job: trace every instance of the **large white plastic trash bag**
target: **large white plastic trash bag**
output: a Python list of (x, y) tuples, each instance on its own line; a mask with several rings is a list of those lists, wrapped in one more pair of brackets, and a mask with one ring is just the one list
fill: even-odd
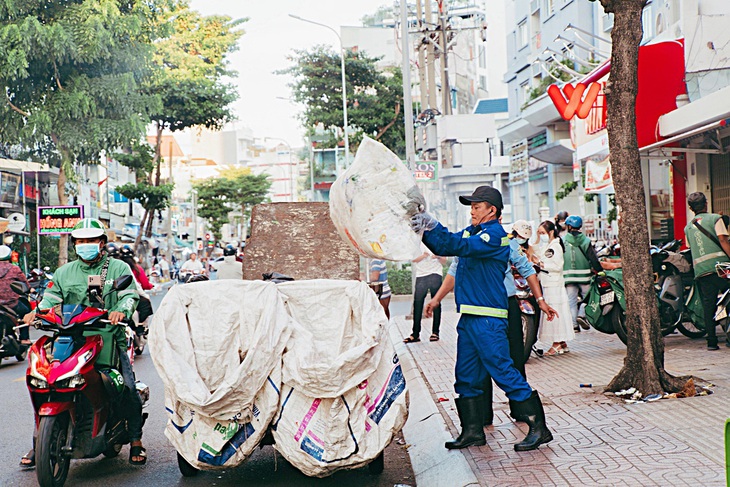
[(330, 190), (330, 216), (342, 239), (349, 243), (353, 248), (365, 257), (398, 261), (411, 260), (421, 255), (420, 237), (410, 230), (409, 219), (419, 211), (419, 207), (425, 207), (425, 201), (410, 171), (402, 161), (384, 145), (365, 136), (360, 145), (353, 163), (333, 184)]
[(401, 366), (392, 346), (387, 328), (388, 322), (375, 294), (366, 284), (358, 281), (312, 280), (279, 284), (279, 291), (286, 296), (286, 305), (295, 322), (295, 329), (284, 354), (283, 381), (280, 409), (272, 425), (276, 449), (293, 465), (308, 476), (323, 477), (341, 469), (357, 468), (370, 462), (382, 452), (407, 420), (408, 394)]
[(275, 284), (261, 281), (220, 280), (187, 284), (171, 288), (155, 314), (150, 329), (150, 351), (156, 368), (164, 383), (166, 409), (169, 415), (165, 434), (179, 453), (192, 465), (200, 469), (224, 468), (238, 465), (246, 459), (261, 440), (278, 407), (281, 381), (281, 357), (291, 331), (290, 320)]

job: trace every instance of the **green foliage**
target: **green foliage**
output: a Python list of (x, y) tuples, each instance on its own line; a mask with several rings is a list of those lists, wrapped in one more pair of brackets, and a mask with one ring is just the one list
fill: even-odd
[(125, 197), (132, 200), (139, 200), (140, 204), (149, 212), (160, 211), (168, 207), (174, 185), (172, 184), (162, 184), (158, 186), (153, 185), (146, 181), (142, 181), (135, 183), (128, 183), (117, 187), (116, 191)]
[(360, 20), (364, 27), (377, 27), (382, 26), (384, 20), (389, 19), (393, 19), (394, 15), (395, 15), (393, 6), (381, 5), (383, 6), (378, 7), (374, 13), (364, 15)]
[(154, 72), (146, 84), (145, 91), (160, 98), (161, 104), (150, 116), (161, 127), (175, 131), (198, 125), (218, 130), (227, 122), (234, 118), (229, 106), (238, 98), (234, 86), (222, 82), (222, 77), (236, 75), (228, 68), (226, 56), (237, 49), (237, 43), (244, 31), (236, 29), (247, 19), (232, 20), (226, 16), (202, 16), (196, 11), (190, 10), (187, 1), (181, 1), (165, 14), (165, 21), (170, 29), (169, 34), (155, 44), (155, 51), (153, 59)]
[(210, 228), (217, 238), (221, 238), (220, 229), (224, 224), (229, 222), (229, 213), (239, 209), (247, 219), (253, 206), (264, 201), (271, 185), (267, 174), (253, 175), (247, 170), (223, 171), (221, 177), (207, 179), (195, 182), (193, 186), (198, 193), (198, 215), (207, 220)]
[(412, 294), (412, 275), (410, 266), (400, 269), (392, 268), (388, 270), (388, 282), (391, 288), (392, 293), (397, 295)]
[[(59, 239), (46, 236), (40, 236), (41, 260), (41, 268), (49, 267), (53, 273), (58, 266), (59, 246)], [(36, 252), (37, 246), (36, 237), (30, 239), (31, 251), (27, 257), (28, 259), (29, 269), (37, 267), (37, 256)], [(74, 247), (68, 238), (68, 250), (69, 260), (75, 260), (76, 258)]]
[[(562, 185), (555, 194), (555, 198), (557, 201), (561, 201), (578, 188), (578, 183), (574, 181), (568, 181)], [(617, 212), (616, 207), (615, 194), (608, 194), (608, 200), (611, 206), (606, 215), (608, 223), (611, 223), (617, 219)], [(593, 202), (597, 195), (594, 193), (585, 193), (583, 199), (587, 202)], [(583, 166), (582, 171), (582, 179), (585, 179), (585, 169)]]
[(73, 162), (94, 162), (101, 150), (111, 150), (126, 144), (144, 133), (149, 110), (158, 107), (155, 99), (140, 92), (139, 83), (147, 73), (152, 51), (152, 42), (158, 31), (156, 20), (158, 4), (139, 0), (79, 0), (72, 2), (43, 2), (21, 0), (0, 3), (0, 82), (5, 90), (6, 100), (0, 104), (0, 143), (18, 144), (30, 148), (52, 144), (64, 159), (64, 167), (68, 170)]
[(117, 162), (135, 172), (137, 180), (148, 179), (154, 168), (154, 161), (153, 163), (154, 154), (153, 149), (146, 143), (135, 142), (130, 153), (116, 153), (112, 156)]
[[(347, 51), (345, 61), (349, 130), (350, 146), (357, 147), (364, 134), (380, 141), (401, 156), (405, 151), (404, 138), (402, 76), (399, 68), (391, 68), (381, 71), (375, 66), (378, 60), (360, 52), (355, 53)], [(330, 137), (321, 146), (334, 148), (342, 139), (343, 112), (342, 108), (341, 55), (326, 46), (318, 46), (308, 50), (295, 50), (290, 59), (294, 65), (278, 73), (292, 75), (295, 81), (290, 84), (293, 99), (305, 107), (299, 118), (309, 135), (314, 134), (317, 125), (321, 123)]]

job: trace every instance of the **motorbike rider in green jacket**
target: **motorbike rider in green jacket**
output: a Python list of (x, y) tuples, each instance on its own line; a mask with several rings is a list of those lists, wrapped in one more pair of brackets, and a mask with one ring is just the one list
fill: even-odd
[[(707, 200), (704, 194), (696, 191), (688, 196), (688, 205), (695, 215), (685, 228), (685, 235), (691, 251), (696, 284), (703, 304), (705, 324), (707, 332), (707, 350), (719, 350), (716, 329), (717, 324), (714, 319), (718, 293), (722, 292), (728, 288), (727, 281), (718, 276), (715, 269), (716, 263), (730, 262), (730, 243), (728, 235), (728, 228), (723, 218), (719, 214), (708, 213)], [(730, 340), (725, 343), (730, 347)]]
[[(103, 223), (97, 219), (87, 218), (80, 221), (71, 231), (71, 238), (79, 259), (64, 265), (56, 271), (44, 294), (43, 299), (38, 305), (38, 309), (47, 309), (60, 304), (78, 304), (88, 306), (101, 307), (99, 303), (92, 303), (89, 297), (89, 276), (101, 276), (103, 280), (101, 294), (104, 298), (103, 308), (108, 310), (108, 318), (111, 322), (103, 332), (114, 337), (114, 343), (105, 343), (100, 357), (115, 355), (108, 347), (116, 347), (116, 354), (119, 358), (126, 388), (121, 400), (126, 412), (131, 443), (130, 450), (130, 464), (139, 465), (146, 463), (146, 453), (141, 441), (142, 433), (142, 402), (136, 389), (134, 375), (127, 352), (127, 343), (125, 326), (118, 326), (126, 319), (131, 319), (139, 299), (134, 285), (130, 288), (114, 292), (110, 292), (114, 280), (125, 275), (132, 275), (132, 271), (126, 263), (109, 257), (106, 252), (107, 236)], [(34, 456), (30, 453), (21, 459), (21, 466), (34, 466)], [(31, 312), (23, 318), (26, 323), (32, 322), (35, 317), (35, 312)]]
[(580, 328), (589, 329), (590, 327), (585, 319), (585, 311), (581, 309), (578, 298), (579, 294), (583, 297), (588, 293), (593, 272), (600, 272), (602, 268), (592, 243), (581, 231), (583, 223), (582, 218), (576, 215), (571, 215), (566, 218), (565, 222), (568, 232), (563, 238), (565, 249), (563, 274), (572, 317), (574, 330), (580, 333)]

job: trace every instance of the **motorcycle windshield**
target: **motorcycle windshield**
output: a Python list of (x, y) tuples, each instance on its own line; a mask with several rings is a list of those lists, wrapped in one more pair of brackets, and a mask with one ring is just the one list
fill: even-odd
[(73, 319), (80, 314), (85, 310), (86, 306), (78, 304), (62, 304), (61, 314), (63, 327), (66, 328), (70, 325)]
[(74, 352), (74, 341), (72, 337), (66, 336), (61, 336), (56, 339), (54, 344), (53, 353), (53, 359), (58, 360), (62, 362), (69, 358)]

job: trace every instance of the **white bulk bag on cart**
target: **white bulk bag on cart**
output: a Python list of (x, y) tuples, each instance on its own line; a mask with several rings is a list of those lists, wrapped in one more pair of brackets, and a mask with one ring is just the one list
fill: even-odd
[(275, 447), (289, 462), (308, 476), (323, 477), (341, 469), (357, 468), (375, 459), (388, 445), (407, 420), (408, 394), (402, 370), (386, 329), (388, 322), (375, 294), (365, 283), (357, 281), (311, 280), (279, 284), (279, 290), (285, 297), (287, 309), (294, 319), (295, 329), (283, 357), (283, 382), (280, 408), (272, 425)]
[(384, 145), (364, 136), (353, 163), (333, 184), (330, 190), (330, 216), (341, 238), (365, 257), (398, 261), (412, 260), (421, 254), (420, 237), (410, 229), (410, 217), (417, 213), (425, 201), (410, 171), (402, 161)]
[(200, 469), (222, 468), (236, 466), (245, 460), (262, 438), (278, 407), (281, 378), (281, 357), (291, 331), (290, 319), (275, 284), (261, 281), (222, 280), (175, 285), (163, 300), (150, 325), (150, 353), (164, 384), (166, 409), (170, 415), (165, 434), (179, 453), (193, 466)]

